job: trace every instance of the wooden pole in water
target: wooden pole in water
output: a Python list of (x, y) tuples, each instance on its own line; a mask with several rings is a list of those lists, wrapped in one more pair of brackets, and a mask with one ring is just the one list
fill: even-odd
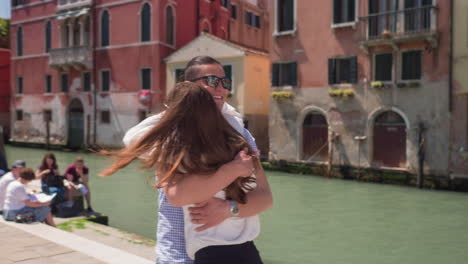
[(327, 173), (327, 177), (331, 177), (331, 172), (333, 156), (333, 149), (335, 137), (335, 132), (331, 130), (330, 145), (328, 149), (328, 156)]
[(424, 176), (423, 167), (424, 169), (425, 143), (424, 131), (425, 129), (424, 125), (421, 121), (418, 126), (418, 164), (417, 183), (417, 187), (421, 189), (423, 188), (424, 184)]
[[(0, 126), (0, 169), (4, 169), (4, 170), (8, 169), (8, 165), (6, 153), (5, 148), (4, 150), (3, 128), (4, 127)], [(2, 159), (3, 156), (3, 161)], [(4, 163), (6, 164), (3, 164)], [(3, 167), (5, 168), (2, 168)]]
[(46, 147), (48, 151), (50, 147), (50, 122), (49, 118), (46, 118)]

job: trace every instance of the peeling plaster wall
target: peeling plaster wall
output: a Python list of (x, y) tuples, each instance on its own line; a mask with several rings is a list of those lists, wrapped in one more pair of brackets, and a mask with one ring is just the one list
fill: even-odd
[[(375, 89), (364, 83), (355, 86), (356, 95), (351, 99), (339, 99), (331, 98), (328, 94), (328, 87), (309, 89), (300, 88), (293, 90), (296, 95), (294, 99), (280, 102), (272, 100), (270, 114), (270, 159), (275, 160), (301, 161), (302, 127), (305, 116), (311, 112), (319, 112), (325, 115), (330, 130), (340, 134), (339, 140), (334, 144), (333, 164), (368, 167), (372, 166), (373, 138), (373, 123), (376, 116), (383, 111), (390, 110), (396, 111), (408, 122), (407, 137), (407, 169), (416, 173), (417, 163), (417, 125), (420, 120), (428, 127), (427, 131), (425, 172), (441, 175), (448, 175), (449, 117), (448, 110), (447, 81), (431, 82), (423, 80), (418, 88), (394, 88)], [(367, 136), (367, 139), (361, 142), (353, 139), (357, 136)]]

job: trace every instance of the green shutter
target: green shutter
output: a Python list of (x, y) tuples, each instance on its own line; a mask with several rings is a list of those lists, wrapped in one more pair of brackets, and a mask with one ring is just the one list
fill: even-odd
[(334, 58), (330, 58), (329, 60), (328, 58), (328, 83), (331, 84), (335, 84), (336, 82), (336, 60)]
[(290, 80), (289, 84), (293, 86), (297, 86), (297, 63), (295, 62), (289, 64), (289, 68), (290, 76), (289, 80)]
[(272, 65), (272, 86), (279, 86), (279, 84), (280, 64), (276, 63), (275, 63), (273, 64)]
[(358, 68), (357, 57), (355, 56), (350, 58), (350, 75), (349, 77), (350, 83), (357, 83), (358, 81)]

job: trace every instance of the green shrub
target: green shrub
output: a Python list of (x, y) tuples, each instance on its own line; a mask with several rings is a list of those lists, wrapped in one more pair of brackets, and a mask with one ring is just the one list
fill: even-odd
[(293, 92), (283, 91), (278, 91), (276, 92), (272, 92), (272, 98), (275, 100), (280, 101), (285, 100), (292, 99), (294, 98), (294, 94)]

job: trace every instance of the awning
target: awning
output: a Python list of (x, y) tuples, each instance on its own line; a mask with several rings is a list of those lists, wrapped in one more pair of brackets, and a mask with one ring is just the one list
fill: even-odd
[(56, 18), (58, 19), (56, 20), (63, 20), (69, 18), (76, 17), (80, 17), (78, 16), (84, 15), (88, 13), (90, 9), (88, 8), (81, 8), (83, 9), (74, 10), (58, 14)]

